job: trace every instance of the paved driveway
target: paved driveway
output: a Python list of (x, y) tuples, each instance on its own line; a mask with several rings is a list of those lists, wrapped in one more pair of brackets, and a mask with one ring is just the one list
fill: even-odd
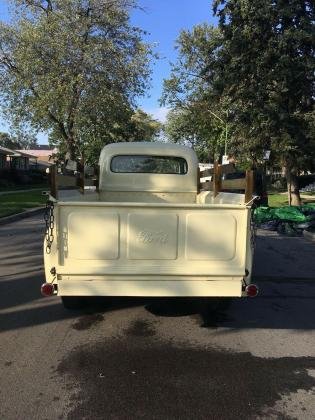
[[(258, 239), (255, 268), (261, 293), (257, 299), (234, 299), (222, 302), (218, 307), (203, 300), (176, 300), (116, 299), (110, 303), (103, 300), (95, 301), (84, 313), (65, 311), (56, 297), (45, 299), (40, 297), (39, 288), (43, 278), (41, 250), (42, 223), (39, 216), (0, 227), (1, 272), (0, 277), (0, 418), (6, 419), (193, 419), (276, 419), (283, 418), (313, 419), (315, 409), (315, 284), (312, 280), (315, 264), (314, 244), (261, 233)], [(308, 256), (306, 264), (300, 260), (301, 246)]]

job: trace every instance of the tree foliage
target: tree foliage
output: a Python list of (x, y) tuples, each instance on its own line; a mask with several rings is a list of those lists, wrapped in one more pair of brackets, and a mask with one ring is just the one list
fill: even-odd
[(239, 153), (246, 154), (255, 162), (261, 155), (264, 149), (271, 149), (274, 157), (286, 168), (289, 190), (294, 192), (295, 204), (300, 204), (296, 176), (300, 171), (314, 168), (314, 139), (311, 134), (311, 128), (314, 122), (314, 3), (308, 0), (296, 0), (282, 1), (261, 0), (257, 2), (229, 0), (230, 1), (215, 1), (214, 10), (220, 18), (219, 25), (225, 40), (220, 56), (222, 68), (224, 68), (224, 87), (221, 94), (225, 97), (225, 105), (233, 114), (234, 150)]
[[(115, 129), (113, 132), (115, 136), (96, 137), (95, 135), (91, 140), (89, 132), (86, 134), (85, 139), (84, 148), (86, 156), (88, 156), (91, 163), (94, 163), (98, 161), (101, 150), (105, 144), (113, 142), (126, 141), (130, 142), (135, 141), (153, 141), (157, 139), (162, 129), (162, 124), (140, 109), (135, 110), (137, 111), (130, 111), (120, 114), (120, 124), (119, 120), (113, 121)], [(59, 154), (61, 157), (65, 155), (66, 151), (59, 148), (60, 150)]]
[(217, 0), (213, 2), (215, 15), (219, 18), (219, 24), (217, 29), (207, 25), (199, 25), (189, 32), (183, 32), (179, 38), (179, 59), (173, 70), (170, 80), (166, 81), (164, 97), (171, 106), (178, 108), (181, 104), (173, 101), (172, 97), (177, 97), (190, 106), (201, 98), (224, 120), (224, 114), (228, 119), (230, 136), (229, 149), (238, 160), (246, 160), (252, 165), (257, 165), (261, 161), (264, 150), (270, 149), (275, 160), (286, 168), (289, 189), (294, 191), (295, 204), (299, 204), (299, 198), (296, 177), (301, 171), (314, 168), (314, 43), (315, 39), (314, 24), (314, 3), (309, 0), (259, 0), (254, 2), (249, 0)]
[(13, 139), (11, 137), (8, 133), (0, 132), (0, 146), (12, 149), (16, 149), (19, 148), (19, 144)]
[(0, 97), (4, 110), (14, 123), (26, 122), (36, 129), (48, 131), (51, 144), (58, 146), (61, 151), (68, 151), (72, 159), (84, 155), (88, 158), (105, 143), (124, 139), (134, 112), (136, 97), (143, 94), (148, 84), (150, 71), (149, 64), (152, 52), (149, 46), (142, 41), (143, 31), (130, 25), (129, 14), (131, 9), (136, 6), (134, 0), (20, 0), (14, 2), (17, 16), (12, 24), (0, 23)]
[(178, 62), (172, 66), (171, 78), (164, 81), (164, 86), (161, 103), (169, 106), (171, 110), (168, 115), (165, 130), (166, 135), (170, 140), (188, 144), (195, 149), (202, 160), (212, 160), (218, 157), (223, 152), (226, 128), (226, 118), (220, 104), (220, 98), (214, 94), (213, 87), (204, 75), (207, 62), (216, 63), (217, 54), (222, 38), (220, 30), (206, 24), (196, 25), (190, 32), (186, 30), (181, 32), (177, 41), (178, 57)]
[(157, 138), (160, 133), (162, 129), (162, 123), (154, 118), (150, 115), (138, 108), (133, 114), (130, 119), (129, 126), (129, 134), (126, 139), (128, 141), (153, 141)]
[(227, 126), (223, 120), (219, 121), (217, 116), (207, 109), (204, 108), (204, 104), (195, 103), (186, 108), (176, 108), (170, 111), (167, 116), (167, 120), (164, 127), (164, 131), (168, 139), (176, 143), (180, 143), (192, 147), (198, 155), (199, 160), (204, 162), (216, 160), (224, 152), (226, 140), (226, 134)]
[(35, 136), (24, 132), (17, 133), (13, 136), (7, 133), (1, 132), (0, 133), (0, 146), (15, 150), (18, 149), (29, 149), (33, 148), (37, 146), (37, 140)]

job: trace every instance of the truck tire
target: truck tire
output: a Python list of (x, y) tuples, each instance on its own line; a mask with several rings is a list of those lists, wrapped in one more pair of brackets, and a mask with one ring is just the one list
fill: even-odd
[(86, 300), (84, 297), (70, 296), (62, 296), (61, 298), (63, 305), (65, 309), (74, 310), (79, 310), (83, 308), (86, 304)]

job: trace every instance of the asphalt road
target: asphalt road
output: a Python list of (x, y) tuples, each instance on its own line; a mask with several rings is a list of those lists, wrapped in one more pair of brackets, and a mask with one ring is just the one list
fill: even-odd
[[(290, 267), (303, 266), (302, 262), (293, 259), (300, 255), (302, 242), (292, 241), (287, 253), (280, 247), (279, 237), (265, 236), (258, 239), (256, 274), (275, 270), (278, 274), (277, 281), (260, 277), (261, 295), (255, 299), (236, 299), (222, 302), (217, 306), (204, 300), (165, 300), (117, 299), (111, 302), (104, 300), (95, 301), (83, 312), (64, 311), (58, 297), (41, 298), (39, 291), (43, 278), (41, 250), (43, 227), (40, 215), (0, 227), (0, 250), (1, 262), (0, 287), (0, 419), (18, 419), (262, 419), (315, 419), (315, 282), (310, 279), (298, 280)], [(308, 258), (304, 265), (308, 267), (308, 275), (315, 267), (315, 258), (309, 258), (315, 244), (305, 244), (305, 252)], [(278, 262), (278, 267), (268, 268), (271, 262)]]

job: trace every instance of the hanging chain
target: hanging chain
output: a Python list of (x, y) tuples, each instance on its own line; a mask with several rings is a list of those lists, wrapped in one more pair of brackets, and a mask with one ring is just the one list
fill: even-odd
[(47, 254), (50, 254), (51, 250), (51, 246), (54, 239), (53, 230), (54, 232), (54, 204), (51, 200), (47, 200), (46, 205), (44, 217), (46, 228), (45, 234), (46, 244), (45, 250)]

